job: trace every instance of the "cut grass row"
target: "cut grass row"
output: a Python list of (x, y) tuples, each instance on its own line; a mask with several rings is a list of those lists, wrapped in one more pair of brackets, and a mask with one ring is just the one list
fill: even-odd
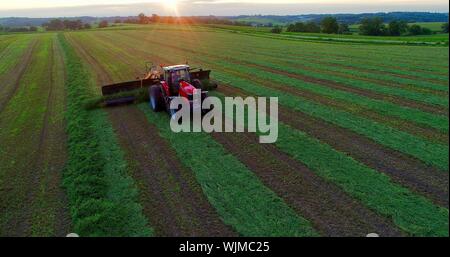
[[(310, 43), (270, 40), (263, 40), (243, 35), (235, 35), (223, 33), (212, 33), (208, 34), (204, 33), (196, 33), (196, 35), (191, 35), (185, 34), (186, 39), (200, 39), (203, 46), (215, 46), (226, 45), (238, 49), (241, 47), (245, 50), (253, 49), (258, 52), (265, 53), (273, 53), (279, 56), (285, 56), (286, 59), (297, 59), (306, 56), (315, 57), (319, 56), (325, 60), (332, 58), (336, 60), (346, 60), (350, 63), (357, 62), (368, 62), (379, 67), (394, 65), (391, 70), (395, 71), (395, 67), (410, 69), (417, 71), (443, 72), (444, 74), (448, 74), (446, 67), (446, 58), (448, 58), (448, 47), (433, 48), (423, 47), (385, 46), (351, 45), (339, 45), (319, 43)], [(138, 33), (128, 31), (129, 34)], [(176, 34), (168, 32), (172, 36)], [(239, 40), (235, 39), (239, 36)], [(196, 47), (199, 47), (197, 43)]]
[(221, 65), (227, 69), (239, 71), (242, 73), (250, 74), (254, 77), (258, 78), (301, 90), (310, 91), (319, 95), (325, 96), (335, 100), (342, 101), (360, 108), (368, 109), (379, 113), (386, 116), (391, 116), (422, 125), (436, 129), (444, 133), (448, 132), (448, 118), (441, 115), (437, 115), (406, 107), (401, 106), (384, 101), (372, 99), (368, 97), (358, 95), (353, 93), (337, 90), (329, 87), (302, 81), (282, 75), (264, 71), (263, 70), (233, 63), (231, 64), (224, 61), (214, 60), (216, 64)]
[[(299, 72), (298, 65), (304, 65), (300, 67), (306, 67), (308, 71), (306, 75), (319, 78), (323, 78), (324, 74), (328, 74), (327, 77), (336, 81), (349, 83), (349, 85), (358, 87), (358, 83), (365, 83), (364, 79), (371, 79), (385, 81), (389, 81), (396, 85), (400, 84), (409, 87), (413, 87), (418, 90), (429, 90), (444, 91), (448, 92), (448, 88), (441, 83), (437, 84), (425, 80), (421, 80), (398, 77), (394, 77), (382, 74), (376, 74), (369, 72), (356, 71), (324, 62), (328, 58), (325, 56), (320, 58), (320, 64), (314, 62), (320, 53), (313, 54), (303, 53), (301, 57), (290, 60), (289, 48), (285, 48), (282, 53), (269, 52), (265, 50), (256, 50), (245, 45), (239, 45), (239, 47), (229, 47), (223, 44), (217, 44), (212, 47), (207, 47), (201, 51), (203, 55), (216, 56), (214, 53), (220, 52), (220, 56), (226, 56), (229, 60), (233, 55), (233, 59), (251, 61), (249, 62), (259, 61), (255, 64), (267, 65), (274, 64), (282, 65), (282, 71), (295, 65), (298, 68), (293, 70)], [(397, 89), (392, 86), (386, 88), (382, 92), (386, 93), (390, 92), (389, 89), (393, 90), (394, 94), (402, 97), (402, 93), (408, 94), (410, 90), (402, 89)], [(423, 96), (419, 95), (415, 100), (422, 101)], [(373, 85), (364, 88), (372, 91)], [(334, 75), (327, 71), (335, 71)], [(165, 41), (164, 35), (160, 40)], [(353, 79), (347, 79), (350, 75)], [(365, 66), (358, 65), (357, 68)], [(201, 48), (196, 48), (195, 51), (197, 51)], [(176, 41), (171, 44), (177, 44)], [(181, 43), (177, 46), (183, 46)], [(318, 73), (313, 71), (320, 71)], [(216, 51), (211, 51), (213, 49)]]
[(82, 236), (149, 236), (153, 233), (142, 213), (142, 207), (138, 204), (136, 187), (127, 173), (127, 166), (122, 151), (118, 145), (115, 135), (106, 115), (102, 110), (88, 111), (84, 108), (86, 101), (92, 97), (90, 86), (94, 83), (89, 72), (83, 65), (81, 60), (65, 39), (64, 35), (60, 34), (59, 39), (65, 54), (65, 63), (67, 67), (67, 81), (68, 99), (66, 112), (68, 140), (68, 162), (63, 177), (67, 193), (75, 231)]
[[(157, 126), (162, 137), (172, 144), (181, 162), (194, 172), (197, 180), (210, 202), (221, 216), (225, 224), (232, 226), (240, 234), (246, 236), (312, 236), (317, 234), (306, 220), (300, 217), (269, 189), (260, 182), (257, 177), (233, 156), (229, 154), (218, 144), (213, 141), (209, 135), (202, 133), (176, 134), (171, 131), (169, 126), (169, 120), (166, 114), (153, 114), (146, 103), (139, 106), (148, 118), (149, 122)], [(106, 65), (116, 58), (110, 51), (115, 47), (108, 47), (109, 51), (94, 45), (86, 46), (89, 52), (93, 53), (108, 72), (114, 73)], [(121, 72), (114, 75), (117, 77), (127, 76), (131, 69), (124, 64), (117, 64), (117, 68), (123, 66)], [(223, 163), (228, 165), (224, 168)]]
[(301, 97), (294, 97), (286, 93), (254, 84), (249, 81), (232, 76), (222, 72), (215, 72), (215, 77), (233, 86), (247, 91), (257, 96), (278, 97), (281, 104), (293, 109), (330, 122), (338, 126), (346, 128), (363, 135), (383, 145), (418, 158), (427, 164), (435, 166), (443, 170), (448, 171), (448, 147), (440, 144), (432, 143), (409, 134), (386, 126), (382, 124), (325, 106), (317, 104)]
[[(256, 77), (276, 83), (281, 83), (299, 89), (309, 91), (335, 99), (351, 103), (369, 110), (373, 110), (381, 114), (400, 118), (405, 120), (414, 122), (440, 130), (443, 132), (448, 132), (448, 121), (447, 117), (432, 114), (415, 109), (400, 106), (386, 101), (378, 100), (374, 100), (370, 98), (352, 93), (334, 89), (314, 83), (303, 82), (299, 80), (271, 72), (266, 72), (260, 69), (247, 66), (240, 65), (233, 61), (232, 63), (223, 61), (213, 54), (211, 60), (215, 63), (227, 66), (227, 69), (232, 69), (242, 72), (246, 72)], [(406, 96), (417, 100), (435, 104), (439, 104), (448, 107), (448, 99), (443, 97), (433, 96), (425, 96), (419, 93), (415, 93), (400, 89), (397, 89), (361, 82), (354, 84), (359, 88), (370, 91), (374, 88), (379, 92), (390, 94), (394, 91), (402, 97)], [(307, 75), (308, 73), (300, 72), (288, 66), (282, 66), (254, 60), (258, 58), (254, 58), (250, 61), (246, 61), (254, 64), (261, 65), (268, 68), (276, 68), (280, 70), (284, 69), (293, 74), (298, 74)], [(327, 76), (318, 74), (319, 79), (327, 79)], [(202, 53), (198, 55), (206, 58), (209, 54)], [(246, 60), (250, 60), (250, 57), (246, 57), (244, 53), (241, 57)], [(229, 56), (235, 56), (231, 52)], [(338, 82), (345, 82), (343, 79)]]
[[(306, 99), (298, 97), (294, 97), (281, 91), (263, 87), (256, 85), (250, 81), (239, 78), (235, 76), (231, 76), (223, 67), (218, 67), (214, 62), (206, 62), (193, 57), (194, 60), (205, 65), (211, 65), (211, 68), (217, 68), (214, 74), (220, 77), (221, 74), (227, 76), (226, 81), (231, 81), (233, 86), (237, 86), (252, 93), (257, 95), (272, 96), (282, 96), (280, 103), (295, 110), (304, 112), (311, 115), (333, 123), (339, 126), (349, 129), (358, 133), (364, 135), (381, 144), (391, 148), (413, 156), (423, 161), (429, 165), (433, 165), (443, 170), (448, 170), (448, 147), (440, 144), (432, 143), (417, 137), (382, 124), (325, 106), (314, 103)], [(182, 59), (186, 55), (180, 54), (172, 49), (171, 53), (172, 59)], [(153, 48), (143, 44), (142, 48), (138, 46), (135, 48), (144, 50)], [(129, 55), (131, 62), (134, 58), (138, 62), (140, 58)], [(133, 44), (133, 42), (125, 42), (122, 44)], [(125, 51), (120, 55), (128, 55)]]
[[(428, 202), (422, 198), (413, 195), (412, 198), (413, 200), (406, 201), (406, 211), (400, 215), (396, 216), (397, 223), (406, 223), (405, 228), (409, 230), (411, 234), (419, 235), (436, 234), (444, 234), (449, 232), (444, 230), (443, 231), (442, 226), (444, 228), (442, 218), (445, 214), (446, 209), (440, 209)], [(420, 209), (419, 214), (423, 217), (422, 213), (433, 213), (433, 210), (437, 210), (439, 218), (439, 222), (435, 222), (437, 221), (433, 219), (434, 225), (431, 230), (426, 228), (427, 224), (425, 222), (423, 218), (422, 218), (417, 222), (421, 224), (420, 228), (414, 230), (414, 220), (412, 220), (411, 212), (414, 212), (411, 209), (411, 201), (414, 201), (414, 199), (420, 199), (421, 203), (419, 204), (424, 207), (425, 211)], [(401, 196), (405, 191), (400, 190), (398, 195)], [(340, 181), (347, 181), (343, 175)], [(337, 160), (338, 158), (346, 155), (341, 154), (341, 156), (334, 156)], [(392, 208), (387, 211), (392, 213), (395, 208)], [(148, 108), (147, 106), (143, 105), (142, 108)], [(401, 199), (399, 205), (405, 199)], [(410, 193), (406, 198), (411, 197)], [(114, 56), (109, 56), (109, 58), (114, 58)], [(385, 182), (389, 178), (385, 177)], [(379, 198), (384, 195), (378, 195)], [(354, 191), (358, 192), (359, 188)], [(167, 126), (167, 122), (166, 120), (165, 126)], [(397, 187), (397, 189), (401, 189), (401, 187)], [(389, 216), (389, 213), (384, 215)], [(134, 62), (131, 59), (130, 62)], [(365, 183), (371, 183), (370, 181)], [(346, 166), (347, 168), (350, 166)], [(357, 174), (355, 170), (355, 174)], [(353, 161), (354, 163), (358, 164)]]
[[(383, 80), (376, 84), (368, 83), (365, 79), (369, 78), (377, 80), (388, 76), (378, 74), (344, 69), (333, 65), (324, 64), (323, 61), (326, 57), (317, 58), (320, 53), (308, 58), (300, 57), (289, 61), (289, 54), (283, 53), (277, 53), (269, 52), (273, 56), (269, 57), (267, 51), (256, 51), (253, 49), (245, 49), (249, 46), (229, 47), (222, 45), (214, 45), (215, 51), (220, 51), (220, 54), (211, 54), (211, 51), (202, 51), (197, 48), (194, 50), (204, 56), (208, 56), (220, 59), (243, 61), (272, 68), (283, 71), (285, 70), (293, 73), (312, 77), (313, 78), (325, 79), (345, 84), (349, 86), (355, 87), (388, 95), (403, 97), (421, 102), (423, 101), (427, 103), (448, 106), (448, 101), (447, 97), (433, 98), (434, 94), (420, 93), (420, 91), (433, 90), (444, 95), (444, 91), (448, 92), (448, 87), (444, 85), (432, 83), (421, 79), (409, 79), (398, 77), (392, 77), (388, 80), (395, 84), (391, 86), (382, 86)], [(174, 42), (167, 45), (176, 45), (180, 48), (184, 48), (188, 52), (193, 50), (175, 41), (170, 37), (166, 37), (158, 38), (158, 42)], [(316, 64), (310, 60), (321, 60), (321, 64)], [(398, 83), (407, 88), (398, 88)], [(329, 72), (334, 70), (334, 74)], [(411, 91), (411, 87), (416, 90)], [(303, 52), (302, 55), (308, 55)], [(301, 69), (306, 67), (307, 70)], [(157, 40), (156, 38), (151, 40)]]
[(193, 171), (207, 198), (221, 216), (225, 223), (232, 226), (237, 232), (244, 236), (317, 236), (310, 223), (303, 218), (299, 216), (268, 188), (263, 185), (255, 175), (233, 156), (227, 153), (221, 145), (217, 143), (207, 133), (173, 133), (170, 128), (168, 116), (164, 113), (156, 114), (151, 111), (147, 104), (139, 104), (140, 109), (145, 113), (149, 122), (157, 126), (161, 136), (167, 140), (174, 148), (180, 160)]
[[(280, 124), (279, 129), (279, 139), (275, 144), (280, 149), (304, 164), (323, 178), (336, 184), (353, 197), (361, 201), (370, 208), (387, 217), (392, 219), (395, 224), (404, 231), (414, 236), (448, 236), (448, 209), (436, 206), (431, 202), (423, 197), (415, 194), (401, 186), (393, 183), (389, 177), (365, 166), (360, 163), (303, 132), (290, 127), (284, 124)], [(214, 95), (223, 99), (223, 95), (215, 92)]]

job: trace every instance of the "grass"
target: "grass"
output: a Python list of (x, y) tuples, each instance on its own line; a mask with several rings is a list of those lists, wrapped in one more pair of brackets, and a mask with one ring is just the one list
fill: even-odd
[(352, 115), (346, 112), (341, 111), (322, 105), (320, 105), (304, 98), (298, 97), (294, 97), (281, 91), (268, 88), (257, 85), (245, 80), (223, 73), (215, 72), (216, 79), (217, 79), (249, 92), (257, 96), (278, 97), (281, 104), (293, 109), (327, 121), (366, 136), (381, 144), (391, 148), (411, 155), (421, 160), (430, 165), (435, 166), (443, 170), (448, 171), (448, 147), (440, 144), (432, 143), (409, 134), (370, 120)]
[[(279, 129), (279, 138), (275, 145), (280, 149), (306, 165), (312, 170), (320, 176), (336, 184), (350, 195), (362, 202), (367, 206), (386, 217), (392, 219), (395, 224), (404, 231), (413, 236), (448, 236), (449, 218), (448, 209), (436, 206), (430, 201), (392, 182), (389, 177), (358, 162), (345, 154), (338, 151), (301, 131), (295, 129), (285, 124), (280, 124)], [(213, 95), (223, 99), (223, 95), (219, 93), (213, 93)]]
[(86, 101), (92, 97), (89, 85), (93, 85), (92, 77), (83, 65), (81, 60), (67, 42), (64, 36), (60, 33), (59, 38), (63, 48), (68, 72), (67, 82), (68, 98), (66, 118), (68, 122), (67, 128), (69, 149), (69, 157), (66, 170), (64, 174), (64, 185), (67, 191), (75, 231), (82, 236), (149, 236), (153, 233), (142, 213), (142, 208), (138, 202), (138, 197), (135, 184), (127, 173), (127, 165), (111, 126), (107, 119), (106, 114), (101, 110), (89, 111), (85, 109)]
[[(291, 108), (301, 111), (331, 122), (339, 126), (350, 129), (358, 133), (366, 136), (381, 144), (402, 152), (409, 154), (417, 158), (422, 160), (428, 164), (436, 166), (444, 170), (448, 170), (448, 146), (434, 143), (428, 141), (382, 124), (341, 111), (326, 106), (320, 105), (304, 98), (296, 97), (277, 90), (266, 88), (251, 82), (251, 81), (242, 79), (228, 73), (226, 69), (222, 66), (218, 66), (217, 62), (202, 58), (199, 62), (198, 58), (193, 57), (198, 62), (215, 69), (214, 75), (219, 77), (223, 75), (227, 76), (226, 81), (231, 81), (233, 86), (237, 86), (247, 91), (251, 90), (253, 94), (269, 96), (283, 96), (280, 103)], [(176, 55), (182, 50), (176, 50), (172, 49), (172, 55), (174, 59), (181, 58)]]
[(233, 156), (225, 151), (223, 147), (217, 143), (207, 133), (173, 133), (170, 128), (168, 116), (164, 113), (156, 114), (151, 111), (147, 104), (139, 104), (140, 109), (145, 113), (149, 122), (157, 126), (161, 136), (167, 140), (174, 148), (182, 162), (194, 172), (197, 179), (209, 201), (216, 209), (226, 224), (230, 225), (239, 233), (244, 236), (314, 236), (319, 235), (313, 229), (308, 221), (300, 217), (269, 189), (262, 184), (257, 177)]

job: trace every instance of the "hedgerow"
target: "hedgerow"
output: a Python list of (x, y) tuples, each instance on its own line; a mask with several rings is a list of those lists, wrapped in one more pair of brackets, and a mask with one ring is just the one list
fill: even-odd
[(67, 192), (75, 232), (83, 236), (149, 236), (153, 233), (142, 213), (142, 207), (138, 202), (137, 191), (133, 181), (127, 174), (127, 165), (112, 128), (107, 119), (106, 113), (101, 110), (90, 111), (85, 108), (86, 103), (93, 97), (89, 86), (94, 84), (92, 78), (80, 59), (68, 43), (63, 34), (59, 34), (58, 38), (64, 52), (67, 71), (67, 89), (68, 93), (66, 114), (68, 139), (68, 160), (63, 177), (63, 184)]

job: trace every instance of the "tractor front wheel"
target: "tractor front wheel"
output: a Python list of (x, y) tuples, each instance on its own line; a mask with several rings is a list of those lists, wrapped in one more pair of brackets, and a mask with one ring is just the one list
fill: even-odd
[(163, 110), (163, 106), (164, 106), (161, 89), (160, 87), (155, 85), (156, 86), (151, 86), (149, 91), (150, 97), (150, 105), (151, 109), (155, 112), (159, 112)]

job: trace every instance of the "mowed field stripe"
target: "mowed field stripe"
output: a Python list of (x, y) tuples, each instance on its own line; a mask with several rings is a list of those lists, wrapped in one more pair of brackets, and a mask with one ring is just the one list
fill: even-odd
[[(429, 207), (434, 205), (431, 204), (431, 206), (430, 203), (426, 203), (426, 201), (425, 200), (425, 205), (428, 205), (428, 211), (432, 211), (435, 207), (431, 207), (431, 208)], [(423, 231), (423, 230), (419, 232), (416, 231), (412, 233), (425, 233), (423, 234), (429, 233), (433, 233), (437, 231), (430, 232), (432, 231)], [(408, 216), (407, 212), (412, 211), (411, 206), (409, 206), (407, 211), (405, 215), (407, 215), (404, 217), (408, 217)], [(145, 56), (144, 53), (140, 53), (134, 52), (138, 56)], [(411, 227), (413, 227), (415, 226), (410, 224), (410, 227), (408, 228), (411, 234)], [(119, 53), (116, 55), (126, 55), (125, 52), (123, 52), (119, 54)], [(401, 223), (397, 218), (397, 224)], [(130, 62), (133, 59), (131, 55), (130, 57)], [(427, 226), (422, 226), (421, 229), (425, 229), (423, 228)], [(398, 189), (402, 187), (397, 187), (397, 189)], [(413, 198), (414, 198), (418, 196), (413, 196)], [(424, 222), (424, 220), (423, 220), (420, 222)], [(439, 232), (438, 232), (436, 233), (441, 233)], [(176, 58), (175, 56), (174, 58)], [(402, 190), (404, 190), (403, 188)], [(400, 216), (402, 216), (401, 214)], [(410, 220), (409, 222), (411, 222)], [(419, 198), (420, 200), (420, 197)], [(389, 214), (388, 215), (389, 217)], [(442, 223), (442, 220), (441, 221)]]
[[(412, 191), (419, 193), (430, 199), (436, 204), (446, 208), (449, 206), (449, 174), (438, 170), (429, 166), (425, 165), (420, 161), (411, 157), (378, 144), (365, 137), (345, 129), (337, 127), (332, 124), (303, 113), (292, 110), (283, 106), (280, 106), (279, 118), (281, 122), (291, 127), (304, 132), (313, 137), (333, 147), (333, 148), (350, 156), (359, 162), (373, 169), (384, 173), (389, 176), (392, 180), (406, 187)], [(243, 90), (223, 84), (222, 83), (217, 91), (228, 96), (239, 96), (244, 97), (251, 96), (251, 94)]]
[[(51, 34), (35, 36), (35, 48), (25, 72), (18, 82), (20, 86), (14, 96), (0, 115), (0, 140), (2, 144), (2, 153), (0, 159), (0, 166), (2, 171), (0, 175), (0, 203), (0, 214), (1, 234), (11, 236), (64, 236), (69, 232), (70, 222), (65, 203), (65, 198), (61, 188), (61, 175), (66, 158), (64, 120), (61, 116), (64, 110), (64, 66), (60, 62), (59, 52), (54, 48), (55, 36)], [(16, 142), (23, 142), (25, 145), (18, 146)]]
[[(220, 145), (210, 144), (215, 141), (205, 135), (196, 139), (191, 135), (186, 139), (168, 140), (176, 152), (178, 160), (186, 167), (194, 172), (196, 178), (207, 198), (217, 211), (224, 222), (232, 227), (238, 233), (245, 236), (309, 236), (317, 234), (306, 220), (300, 217), (269, 189), (262, 185), (257, 178), (232, 156), (224, 153)], [(153, 123), (154, 119), (149, 119), (150, 123), (156, 125), (165, 140), (170, 134), (167, 127), (169, 119), (164, 113), (156, 116), (159, 122)], [(109, 48), (96, 49), (98, 58), (103, 63), (114, 59)], [(187, 151), (186, 147), (193, 151), (188, 154), (181, 154)], [(228, 168), (223, 170), (222, 163), (227, 163)], [(148, 109), (148, 105), (143, 106)]]
[[(346, 192), (373, 210), (383, 215), (387, 218), (391, 218), (398, 227), (410, 234), (416, 236), (443, 236), (448, 235), (448, 209), (437, 206), (430, 201), (408, 190), (400, 185), (393, 183), (387, 176), (369, 168), (304, 133), (280, 123), (279, 130), (279, 137), (275, 145), (280, 149), (302, 163), (306, 165), (317, 174), (327, 180), (336, 184)], [(389, 195), (389, 199), (385, 198)]]
[(361, 203), (350, 197), (335, 185), (319, 177), (306, 166), (295, 160), (272, 145), (261, 145), (255, 135), (246, 133), (216, 133), (211, 136), (218, 142), (222, 144), (226, 150), (234, 155), (254, 173), (259, 177), (264, 184), (276, 193), (293, 209), (312, 223), (314, 228), (324, 236), (356, 236), (363, 237), (370, 233), (377, 233), (382, 236), (399, 236), (403, 233), (389, 221), (370, 210)]
[[(203, 194), (191, 171), (183, 166), (177, 158), (175, 153), (163, 139), (159, 137), (156, 129), (148, 123), (144, 115), (133, 106), (108, 109), (109, 117), (123, 149), (129, 162), (133, 168), (133, 176), (138, 185), (145, 214), (155, 230), (156, 234), (160, 236), (231, 236), (236, 234), (229, 227), (224, 224)], [(77, 42), (76, 47), (84, 58), (89, 60), (90, 65), (94, 65), (93, 70), (103, 72), (97, 77), (105, 77), (106, 81), (100, 80), (97, 84), (105, 84), (112, 83), (114, 75), (97, 60), (110, 61), (102, 57), (92, 58), (97, 52), (90, 52), (91, 49), (85, 49), (83, 45)], [(77, 38), (72, 38), (71, 42), (76, 42)], [(122, 70), (124, 74), (128, 70)]]
[[(396, 117), (391, 119), (391, 125), (401, 126), (403, 128), (413, 128), (406, 131), (411, 132), (417, 130), (420, 135), (422, 132), (431, 138), (439, 137), (443, 142), (448, 142), (448, 119), (446, 116), (436, 115), (431, 113), (423, 112), (419, 110), (404, 107), (381, 100), (375, 100), (362, 96), (355, 95), (353, 91), (347, 92), (342, 92), (339, 84), (325, 83), (325, 87), (317, 84), (313, 84), (293, 78), (289, 78), (286, 74), (275, 74), (270, 71), (266, 72), (262, 70), (253, 68), (247, 65), (242, 66), (234, 62), (230, 64), (218, 58), (210, 61), (216, 64), (224, 66), (228, 69), (232, 69), (241, 74), (249, 73), (253, 77), (258, 77), (267, 81), (275, 81), (282, 86), (285, 85), (304, 91), (311, 91), (316, 94), (346, 102), (355, 104), (357, 109), (352, 112), (363, 113), (370, 115), (375, 111), (384, 117)], [(198, 53), (194, 51), (180, 47), (165, 44), (165, 47), (170, 47), (185, 52), (191, 52), (196, 56), (205, 56), (205, 53)], [(402, 118), (404, 122), (398, 121), (398, 117)], [(192, 57), (189, 59), (196, 59), (196, 57)], [(383, 119), (378, 119), (378, 121), (383, 121)], [(427, 131), (427, 127), (430, 127), (429, 131)], [(226, 57), (221, 59), (230, 59)], [(367, 110), (365, 113), (363, 110)]]
[(297, 214), (278, 196), (268, 188), (243, 164), (237, 158), (226, 151), (220, 144), (216, 142), (207, 133), (173, 133), (170, 128), (167, 115), (164, 113), (156, 114), (150, 110), (147, 104), (139, 104), (140, 109), (145, 113), (149, 122), (157, 126), (162, 137), (170, 143), (183, 163), (193, 171), (206, 196), (225, 222), (230, 225), (240, 234), (244, 236), (314, 236), (318, 235), (309, 222)]
[[(425, 162), (425, 163), (434, 165), (443, 170), (448, 170), (448, 146), (435, 143), (429, 141), (393, 128), (386, 126), (381, 123), (373, 121), (346, 113), (338, 110), (314, 103), (302, 97), (292, 97), (285, 93), (286, 89), (282, 90), (274, 90), (256, 85), (250, 80), (242, 80), (234, 74), (231, 76), (222, 72), (223, 67), (218, 67), (215, 63), (192, 57), (195, 61), (204, 65), (208, 65), (216, 69), (214, 74), (219, 75), (226, 75), (226, 81), (234, 81), (233, 86), (239, 85), (239, 87), (247, 90), (251, 89), (251, 92), (257, 95), (272, 96), (279, 96), (283, 98), (280, 103), (289, 107), (325, 120), (363, 135), (381, 144), (410, 155)], [(137, 56), (155, 56), (150, 51), (151, 47), (147, 46), (140, 47), (132, 44), (136, 46), (132, 52)], [(175, 51), (171, 51), (171, 55), (173, 59), (182, 59), (186, 57), (179, 54)], [(123, 41), (117, 42), (116, 40), (116, 44), (126, 45), (130, 44)], [(131, 60), (134, 57), (130, 56)], [(158, 46), (162, 48), (165, 46)]]
[(97, 95), (93, 89), (97, 88), (89, 66), (84, 63), (69, 43), (64, 34), (60, 33), (58, 37), (64, 51), (64, 59), (67, 69), (67, 87), (68, 93), (67, 110), (64, 115), (67, 121), (68, 145), (68, 162), (63, 176), (64, 186), (68, 196), (74, 231), (82, 236), (151, 236), (154, 232), (142, 212), (142, 207), (138, 201), (137, 187), (129, 174), (129, 166), (120, 147), (115, 134), (106, 114), (103, 110), (94, 110), (86, 109), (86, 102)]
[[(214, 38), (208, 38), (206, 45), (186, 49), (189, 51), (201, 51), (203, 55), (211, 56), (215, 56), (218, 51), (222, 56), (226, 56), (226, 60), (237, 58), (241, 60), (253, 61), (258, 60), (258, 63), (269, 65), (282, 63), (285, 69), (294, 66), (300, 66), (314, 74), (314, 71), (320, 71), (319, 76), (323, 74), (328, 74), (328, 76), (337, 75), (341, 77), (336, 80), (343, 79), (347, 79), (343, 82), (350, 82), (351, 86), (362, 87), (358, 83), (367, 84), (368, 77), (374, 79), (378, 85), (386, 85), (386, 80), (376, 81), (381, 78), (386, 78), (385, 75), (357, 72), (340, 68), (333, 64), (323, 63), (328, 57), (319, 52), (314, 54), (307, 53), (305, 49), (298, 58), (292, 59), (292, 55), (290, 55), (290, 48), (275, 49), (257, 48), (252, 45), (245, 44), (246, 40), (232, 41), (228, 42), (230, 47), (224, 47), (224, 42), (219, 42)], [(400, 96), (405, 95), (413, 97), (414, 93), (427, 92), (427, 90), (436, 90), (435, 93), (448, 94), (448, 77), (436, 85), (432, 83), (422, 79), (409, 80), (397, 77), (393, 77), (390, 81), (396, 83), (389, 87), (373, 88), (366, 86), (364, 88), (370, 91), (375, 90), (380, 93), (388, 93)], [(129, 31), (124, 32), (116, 32), (121, 35), (138, 39), (143, 36)], [(163, 35), (156, 39), (168, 42), (166, 37), (170, 35)], [(195, 43), (195, 38), (187, 36), (185, 41)], [(169, 45), (181, 47), (186, 46), (172, 41)], [(319, 54), (321, 57), (322, 64), (316, 64)], [(113, 35), (106, 33), (100, 33), (97, 35)], [(420, 102), (422, 98), (412, 98)], [(414, 91), (408, 95), (409, 89)], [(328, 47), (323, 45), (322, 48)], [(418, 87), (414, 90), (414, 86)], [(403, 87), (404, 89), (398, 88)]]

